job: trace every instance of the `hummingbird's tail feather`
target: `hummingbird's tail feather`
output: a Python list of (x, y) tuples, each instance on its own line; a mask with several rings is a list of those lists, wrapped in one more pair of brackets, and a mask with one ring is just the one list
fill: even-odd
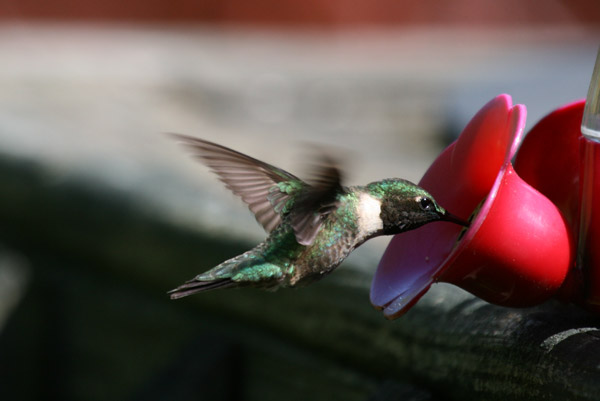
[(181, 298), (197, 293), (210, 290), (227, 288), (235, 286), (240, 284), (235, 282), (228, 278), (224, 278), (208, 281), (200, 281), (193, 279), (172, 290), (168, 292), (169, 295), (172, 300)]
[(216, 289), (251, 286), (263, 288), (267, 289), (279, 286), (284, 277), (284, 274), (280, 266), (265, 261), (260, 255), (262, 245), (259, 245), (257, 248), (223, 262), (209, 270), (200, 274), (176, 288), (168, 292), (171, 299), (177, 299), (200, 292)]
[(239, 259), (244, 255), (240, 255), (223, 262), (220, 264), (205, 272), (196, 276), (192, 279), (187, 281), (178, 287), (172, 290), (167, 292), (172, 300), (177, 299), (201, 292), (217, 289), (230, 288), (230, 287), (239, 286), (238, 282), (232, 279), (235, 269), (239, 264)]

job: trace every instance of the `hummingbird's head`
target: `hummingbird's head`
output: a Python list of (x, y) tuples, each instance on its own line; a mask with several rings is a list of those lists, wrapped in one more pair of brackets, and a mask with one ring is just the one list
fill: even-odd
[(373, 183), (368, 185), (369, 190), (376, 196), (380, 197), (381, 204), (380, 215), (383, 225), (383, 234), (387, 235), (396, 234), (414, 229), (433, 221), (447, 221), (456, 223), (461, 225), (468, 226), (468, 223), (447, 212), (443, 207), (438, 204), (431, 194), (415, 184), (403, 179), (389, 179)]

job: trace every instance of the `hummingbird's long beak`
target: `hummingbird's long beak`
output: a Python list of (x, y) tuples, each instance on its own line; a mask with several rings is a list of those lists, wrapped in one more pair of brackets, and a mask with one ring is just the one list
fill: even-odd
[(466, 221), (465, 221), (458, 217), (446, 211), (441, 217), (441, 220), (444, 221), (455, 223), (461, 225), (465, 227), (469, 227), (470, 223)]

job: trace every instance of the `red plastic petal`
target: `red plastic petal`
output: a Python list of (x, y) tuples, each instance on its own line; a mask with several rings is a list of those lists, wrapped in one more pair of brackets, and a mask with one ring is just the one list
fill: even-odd
[(553, 296), (561, 286), (567, 274), (573, 256), (572, 245), (568, 228), (560, 212), (553, 203), (521, 179), (509, 163), (498, 177), (497, 182), (473, 223), (473, 229), (469, 230), (444, 268), (440, 280), (452, 283), (490, 302), (506, 306), (519, 307), (535, 305)]
[(600, 312), (600, 214), (596, 203), (600, 196), (600, 143), (585, 139), (581, 134), (581, 124), (585, 103), (583, 99), (560, 108), (543, 118), (532, 130), (526, 138), (515, 162), (516, 169), (525, 180), (549, 198), (561, 209), (578, 244), (578, 256), (577, 265), (572, 269), (561, 291), (560, 298), (578, 303), (591, 310)]
[(579, 179), (580, 171), (580, 143), (581, 133), (580, 129), (585, 101), (581, 100), (557, 109), (538, 122), (526, 136), (515, 160), (515, 170), (524, 180), (546, 196), (560, 209), (574, 233), (577, 232), (580, 213), (579, 191), (580, 185)]

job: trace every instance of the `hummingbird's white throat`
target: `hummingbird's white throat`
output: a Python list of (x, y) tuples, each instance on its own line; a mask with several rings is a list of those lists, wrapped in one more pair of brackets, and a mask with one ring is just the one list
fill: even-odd
[(357, 210), (359, 238), (365, 238), (370, 236), (370, 235), (383, 229), (383, 222), (380, 216), (381, 210), (381, 201), (366, 193), (361, 193), (359, 196), (359, 200)]

